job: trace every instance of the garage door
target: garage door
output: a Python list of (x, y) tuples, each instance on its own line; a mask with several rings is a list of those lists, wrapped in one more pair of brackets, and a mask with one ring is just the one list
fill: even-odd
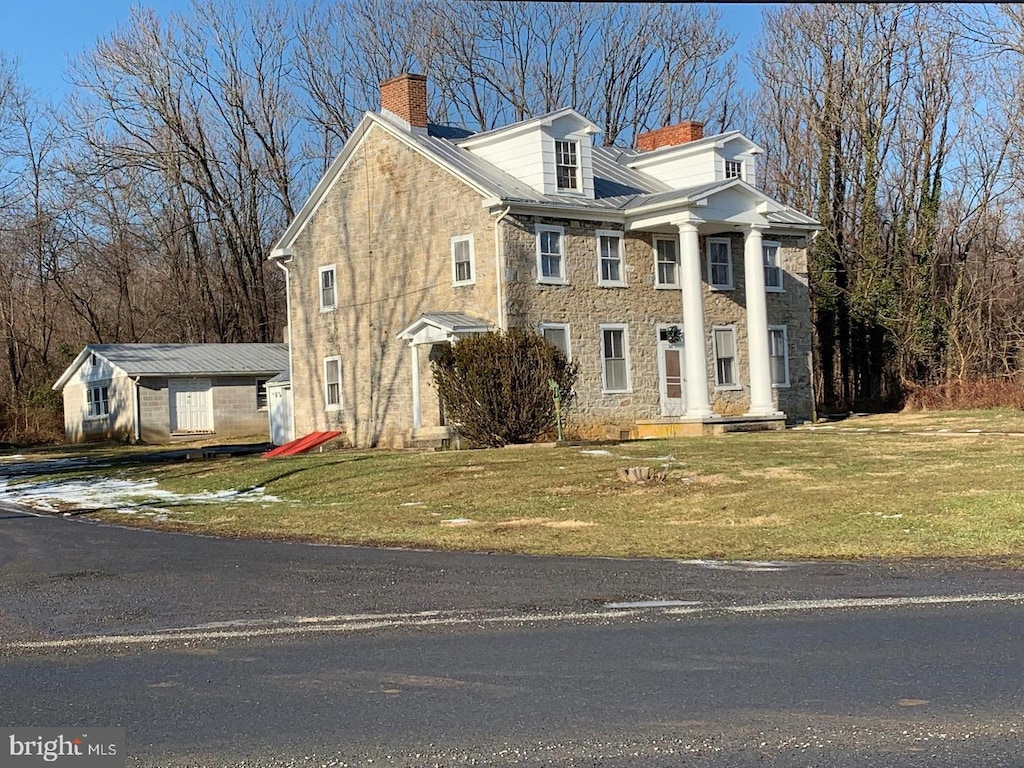
[(213, 432), (213, 424), (211, 382), (207, 379), (191, 379), (189, 380), (170, 380), (169, 385), (171, 432), (182, 433)]

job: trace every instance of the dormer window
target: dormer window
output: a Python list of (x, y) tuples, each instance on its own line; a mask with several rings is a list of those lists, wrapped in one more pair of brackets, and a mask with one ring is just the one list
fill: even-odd
[(566, 190), (577, 191), (579, 187), (579, 163), (578, 142), (569, 140), (555, 140), (556, 164), (556, 178), (558, 190)]
[(725, 179), (731, 179), (736, 178), (743, 179), (743, 162), (738, 160), (725, 160)]

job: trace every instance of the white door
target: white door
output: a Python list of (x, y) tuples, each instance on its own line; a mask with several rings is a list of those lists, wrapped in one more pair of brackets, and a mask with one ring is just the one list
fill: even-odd
[(685, 362), (683, 341), (680, 332), (677, 339), (673, 341), (677, 333), (667, 328), (659, 329), (659, 337), (657, 347), (659, 377), (660, 411), (662, 416), (682, 416), (685, 412)]
[(271, 442), (275, 445), (282, 445), (294, 439), (291, 432), (292, 416), (292, 395), (290, 386), (273, 386), (268, 387)]
[(193, 379), (191, 380), (171, 380), (169, 384), (170, 414), (170, 426), (172, 432), (186, 433), (213, 432), (211, 384), (209, 379)]

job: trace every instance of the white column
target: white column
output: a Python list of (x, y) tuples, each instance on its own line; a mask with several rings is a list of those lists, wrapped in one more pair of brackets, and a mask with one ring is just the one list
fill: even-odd
[(422, 420), (419, 367), (418, 344), (410, 345), (412, 365), (412, 406), (413, 430), (420, 429)]
[(770, 416), (776, 413), (772, 396), (768, 334), (768, 329), (761, 228), (753, 225), (745, 237), (744, 259), (749, 369), (750, 381), (750, 404), (748, 416)]
[(706, 337), (703, 301), (703, 283), (701, 275), (701, 256), (697, 224), (701, 221), (693, 217), (678, 223), (680, 246), (680, 260), (686, 369), (686, 418), (707, 418), (714, 415), (710, 405), (707, 370)]

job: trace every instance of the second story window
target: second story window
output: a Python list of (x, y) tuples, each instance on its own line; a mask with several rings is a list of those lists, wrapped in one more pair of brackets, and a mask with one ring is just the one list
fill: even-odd
[(736, 178), (743, 179), (743, 162), (736, 160), (725, 160), (725, 179), (731, 179)]
[(762, 246), (764, 267), (764, 278), (766, 291), (773, 292), (779, 292), (783, 291), (782, 269), (779, 259), (780, 244), (775, 242), (763, 242)]
[(570, 190), (575, 191), (579, 189), (579, 164), (578, 159), (579, 155), (577, 142), (568, 140), (555, 140), (556, 166), (556, 181), (558, 190)]
[(731, 256), (731, 240), (727, 238), (715, 238), (707, 240), (708, 282), (712, 289), (723, 290), (733, 289), (732, 261)]
[(679, 287), (679, 257), (676, 240), (664, 238), (654, 238), (656, 269), (656, 287)]
[(320, 307), (321, 311), (326, 311), (335, 309), (337, 304), (336, 281), (336, 274), (335, 267), (333, 265), (319, 268), (320, 290)]
[(598, 230), (596, 234), (597, 238), (598, 258), (598, 286), (625, 286), (625, 272), (623, 263), (622, 244), (622, 236), (620, 232)]
[(563, 248), (564, 228), (555, 226), (537, 225), (536, 231), (537, 237), (537, 278), (539, 283), (566, 284), (565, 262)]
[(473, 235), (452, 237), (451, 242), (452, 270), (453, 286), (469, 285), (474, 283), (473, 264)]

